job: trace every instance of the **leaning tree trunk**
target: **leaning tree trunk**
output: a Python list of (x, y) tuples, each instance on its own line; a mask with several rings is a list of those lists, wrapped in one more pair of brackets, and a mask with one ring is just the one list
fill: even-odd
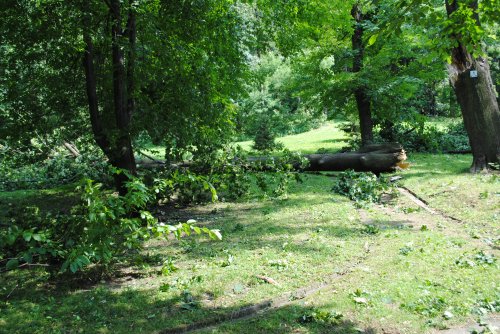
[[(358, 110), (361, 136), (362, 145), (367, 145), (373, 142), (373, 123), (371, 109), (371, 101), (366, 91), (366, 87), (360, 85), (354, 90), (354, 94)], [(352, 37), (352, 49), (354, 53), (353, 60), (353, 65), (352, 69), (353, 73), (358, 73), (362, 70), (364, 57), (363, 26), (363, 21), (365, 17), (360, 8), (360, 4), (357, 3), (352, 6), (351, 14), (355, 21), (354, 29)]]
[[(500, 163), (500, 113), (495, 90), (491, 77), (490, 70), (487, 60), (480, 57), (474, 57), (462, 43), (458, 42), (457, 46), (452, 49), (452, 61), (448, 68), (450, 82), (454, 90), (461, 109), (465, 127), (468, 135), (473, 157), (471, 172), (477, 172), (489, 168), (489, 163)], [(449, 16), (458, 9), (458, 0), (451, 3), (446, 0), (446, 8)], [(477, 1), (471, 4), (473, 9), (477, 9)], [(454, 34), (453, 38), (459, 40), (459, 36)], [(476, 14), (476, 21), (479, 26), (479, 19)]]

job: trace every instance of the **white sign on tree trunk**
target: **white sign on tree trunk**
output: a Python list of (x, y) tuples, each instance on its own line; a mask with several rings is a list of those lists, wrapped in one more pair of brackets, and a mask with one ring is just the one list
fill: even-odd
[(478, 72), (475, 70), (471, 70), (470, 73), (470, 77), (473, 78), (477, 78), (478, 76)]

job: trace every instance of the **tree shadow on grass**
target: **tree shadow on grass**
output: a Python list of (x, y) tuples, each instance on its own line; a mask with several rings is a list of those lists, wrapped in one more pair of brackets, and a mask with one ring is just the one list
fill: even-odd
[[(13, 333), (127, 333), (151, 333), (166, 329), (197, 322), (203, 319), (217, 319), (237, 311), (239, 307), (216, 307), (209, 294), (187, 297), (183, 287), (167, 294), (160, 291), (156, 285), (148, 285), (147, 280), (133, 290), (119, 288), (112, 290), (105, 284), (93, 283), (86, 285), (68, 281), (48, 282), (42, 279), (29, 281), (29, 277), (14, 274), (5, 280), (0, 276), (0, 286), (4, 287), (0, 292), (0, 332)], [(313, 219), (305, 224), (308, 214), (314, 214), (314, 206), (332, 198), (328, 192), (329, 186), (316, 187), (320, 182), (296, 190), (292, 199), (278, 202), (269, 201), (253, 205), (244, 214), (252, 217), (243, 224), (230, 212), (219, 221), (213, 221), (206, 224), (211, 228), (222, 228), (224, 235), (223, 243), (210, 243), (204, 239), (196, 242), (201, 246), (186, 253), (187, 259), (204, 259), (212, 257), (212, 249), (220, 250), (229, 247), (237, 247), (243, 250), (252, 250), (264, 247), (271, 248), (276, 255), (283, 251), (285, 237), (292, 238), (306, 231), (308, 237), (315, 235), (323, 236), (326, 242), (363, 239), (355, 242), (362, 246), (365, 239), (370, 237), (363, 232), (361, 224), (333, 221), (328, 217)], [(266, 311), (260, 316), (232, 324), (224, 324), (219, 333), (296, 333), (302, 330), (311, 333), (358, 333), (357, 325), (347, 321), (339, 327), (315, 321), (308, 323), (301, 323), (296, 320), (312, 310), (307, 307), (294, 304)], [(281, 219), (269, 220), (269, 216), (281, 217), (287, 210), (298, 207), (306, 211), (305, 217), (295, 217), (295, 221), (283, 223)], [(305, 255), (317, 253), (319, 244), (305, 242), (288, 247)], [(232, 300), (235, 305), (242, 305)]]
[[(328, 177), (320, 177), (321, 181), (301, 187), (300, 185), (295, 185), (291, 196), (284, 200), (265, 200), (257, 202), (231, 204), (228, 209), (211, 210), (209, 205), (205, 210), (195, 207), (187, 208), (171, 213), (170, 217), (164, 216), (162, 220), (174, 224), (179, 217), (186, 218), (195, 218), (199, 225), (220, 229), (223, 236), (223, 242), (211, 245), (202, 240), (196, 242), (203, 246), (219, 248), (224, 247), (230, 247), (235, 242), (240, 249), (253, 250), (262, 246), (274, 248), (278, 251), (282, 250), (284, 238), (293, 240), (295, 236), (307, 234), (319, 234), (332, 239), (347, 240), (365, 236), (362, 225), (339, 218), (336, 212), (332, 212), (330, 207), (325, 207), (324, 204), (337, 202), (348, 207), (354, 214), (355, 210), (351, 205), (350, 201), (334, 195), (330, 190), (329, 184), (325, 185), (325, 181), (330, 182)], [(200, 258), (209, 255), (202, 247), (197, 247), (201, 252), (196, 249), (190, 251), (189, 257)], [(147, 248), (152, 251), (167, 247), (169, 243), (160, 243)], [(301, 251), (306, 252), (309, 245), (301, 245)], [(184, 242), (191, 243), (187, 238)]]
[[(114, 291), (101, 286), (91, 290), (72, 290), (62, 286), (58, 290), (44, 291), (38, 289), (13, 291), (7, 298), (3, 294), (0, 303), (0, 332), (5, 333), (161, 333), (165, 334), (182, 333), (187, 329), (198, 329), (202, 332), (229, 333), (299, 333), (306, 329), (308, 333), (359, 333), (360, 325), (347, 319), (335, 325), (312, 319), (308, 321), (301, 321), (315, 310), (300, 304), (300, 301), (270, 309), (265, 306), (250, 312), (241, 312), (241, 310), (252, 310), (256, 305), (248, 304), (231, 307), (210, 306), (208, 302), (203, 300), (204, 296), (186, 296), (187, 291), (181, 291), (175, 296), (167, 297), (159, 291), (143, 290), (124, 290)], [(365, 329), (364, 333), (378, 333), (373, 329)]]
[[(312, 319), (307, 319), (313, 312), (318, 311), (310, 307), (305, 306), (298, 304), (292, 304), (279, 308), (266, 311), (252, 318), (222, 323), (207, 329), (196, 332), (201, 334), (208, 333), (220, 333), (229, 334), (233, 333), (244, 334), (276, 334), (299, 333), (322, 334), (357, 334), (361, 333), (370, 334), (375, 334), (380, 333), (377, 329), (370, 327), (366, 327), (359, 323), (350, 319), (344, 317), (339, 321), (332, 322)], [(166, 332), (161, 334), (171, 334), (172, 332), (164, 331)]]
[(348, 140), (346, 139), (336, 138), (338, 139), (327, 139), (318, 141), (316, 142), (327, 143), (338, 143), (342, 142), (343, 143), (348, 144)]

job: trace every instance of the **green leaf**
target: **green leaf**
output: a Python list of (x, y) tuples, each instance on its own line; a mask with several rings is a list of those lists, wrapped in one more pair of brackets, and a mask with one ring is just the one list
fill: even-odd
[(191, 232), (191, 226), (188, 224), (183, 224), (183, 229), (184, 233), (188, 236), (190, 236)]
[(25, 241), (29, 242), (31, 239), (33, 235), (33, 232), (29, 230), (27, 230), (23, 232), (23, 237), (25, 240)]
[(62, 265), (60, 271), (61, 272), (65, 272), (67, 269), (69, 265), (69, 260), (66, 260)]
[(368, 41), (368, 44), (366, 45), (370, 46), (373, 45), (376, 41), (378, 37), (378, 34), (375, 34), (371, 36), (370, 37)]
[(23, 257), (24, 260), (28, 263), (32, 263), (33, 259), (33, 257), (31, 253), (30, 252), (26, 252)]
[(17, 259), (10, 259), (6, 264), (6, 268), (7, 270), (11, 270), (17, 268), (19, 265), (19, 260)]
[(210, 230), (209, 235), (212, 239), (217, 240), (222, 240), (222, 236), (220, 232), (220, 230), (214, 229), (215, 230)]
[(71, 263), (69, 267), (70, 267), (70, 271), (73, 273), (75, 273), (78, 269), (78, 265), (76, 261), (72, 263)]

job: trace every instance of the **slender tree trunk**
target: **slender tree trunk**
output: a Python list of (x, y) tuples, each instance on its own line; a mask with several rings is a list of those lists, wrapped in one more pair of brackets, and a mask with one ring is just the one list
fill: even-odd
[(128, 35), (129, 43), (128, 57), (127, 64), (127, 111), (129, 122), (131, 121), (133, 114), (135, 110), (135, 82), (134, 78), (135, 60), (136, 34), (136, 15), (132, 8), (129, 11), (128, 18), (126, 34)]
[[(88, 1), (83, 1), (83, 35), (85, 46), (85, 51), (83, 60), (86, 80), (86, 87), (91, 125), (95, 140), (98, 145), (103, 151), (113, 166), (127, 171), (132, 175), (136, 174), (136, 164), (133, 152), (130, 130), (131, 118), (135, 107), (134, 98), (134, 52), (136, 36), (135, 14), (131, 8), (129, 12), (126, 30), (129, 46), (127, 68), (125, 71), (125, 61), (123, 52), (120, 45), (123, 34), (121, 14), (121, 0), (112, 0), (108, 2), (112, 21), (111, 33), (112, 43), (113, 108), (114, 112), (114, 121), (110, 124), (104, 124), (104, 120), (99, 111), (99, 106), (97, 94), (97, 82), (94, 64), (94, 48), (90, 30), (92, 26), (90, 9)], [(122, 173), (115, 175), (115, 184), (117, 189), (122, 195), (126, 193), (125, 183), (128, 179), (126, 175)]]
[[(452, 62), (448, 67), (449, 77), (459, 103), (472, 150), (473, 158), (471, 172), (478, 172), (489, 167), (488, 163), (500, 163), (500, 113), (495, 90), (491, 77), (490, 70), (487, 60), (480, 57), (474, 57), (460, 41), (460, 36), (450, 36), (457, 40), (457, 46), (452, 49)], [(458, 9), (458, 0), (452, 2), (446, 1), (447, 14), (450, 15)], [(477, 1), (470, 5), (477, 10)], [(476, 23), (480, 24), (478, 16), (476, 14)]]
[[(133, 106), (133, 98), (132, 94), (129, 95), (130, 99), (127, 99), (127, 78), (127, 74), (125, 70), (125, 59), (120, 44), (123, 33), (122, 28), (122, 21), (120, 0), (111, 0), (110, 5), (110, 11), (113, 21), (111, 30), (112, 38), (112, 61), (114, 109), (117, 131), (116, 146), (112, 163), (115, 167), (126, 170), (132, 174), (136, 174), (136, 164), (133, 152), (130, 131), (131, 114)], [(124, 174), (117, 174), (115, 177), (116, 186), (121, 194), (127, 193), (124, 184), (127, 178)], [(131, 40), (135, 43), (135, 16), (133, 18), (133, 23), (131, 27), (134, 31), (128, 29), (129, 41), (129, 45)], [(132, 61), (129, 65), (129, 72), (131, 72), (134, 65)], [(128, 84), (130, 88), (128, 89), (133, 89), (133, 82)], [(128, 46), (132, 48), (133, 44)]]
[(423, 89), (423, 96), (425, 105), (424, 106), (421, 112), (425, 115), (437, 116), (437, 109), (436, 88), (436, 81), (432, 81), (431, 83), (425, 85)]
[(91, 15), (88, 6), (88, 2), (84, 1), (85, 5), (83, 16), (83, 36), (85, 45), (85, 49), (83, 61), (86, 83), (86, 90), (89, 109), (90, 120), (94, 138), (97, 144), (102, 150), (108, 158), (111, 156), (111, 145), (109, 139), (104, 130), (102, 120), (99, 111), (99, 107), (97, 94), (96, 77), (94, 63), (94, 48), (91, 35), (89, 30), (91, 26)]
[[(359, 117), (361, 135), (362, 145), (364, 146), (373, 142), (373, 124), (371, 108), (371, 102), (364, 86), (360, 85), (354, 91)], [(357, 3), (352, 6), (351, 14), (355, 21), (354, 31), (352, 37), (352, 47), (354, 54), (352, 71), (355, 73), (359, 73), (362, 69), (364, 56), (363, 33), (363, 28), (362, 23), (364, 19), (364, 16), (358, 3)]]

